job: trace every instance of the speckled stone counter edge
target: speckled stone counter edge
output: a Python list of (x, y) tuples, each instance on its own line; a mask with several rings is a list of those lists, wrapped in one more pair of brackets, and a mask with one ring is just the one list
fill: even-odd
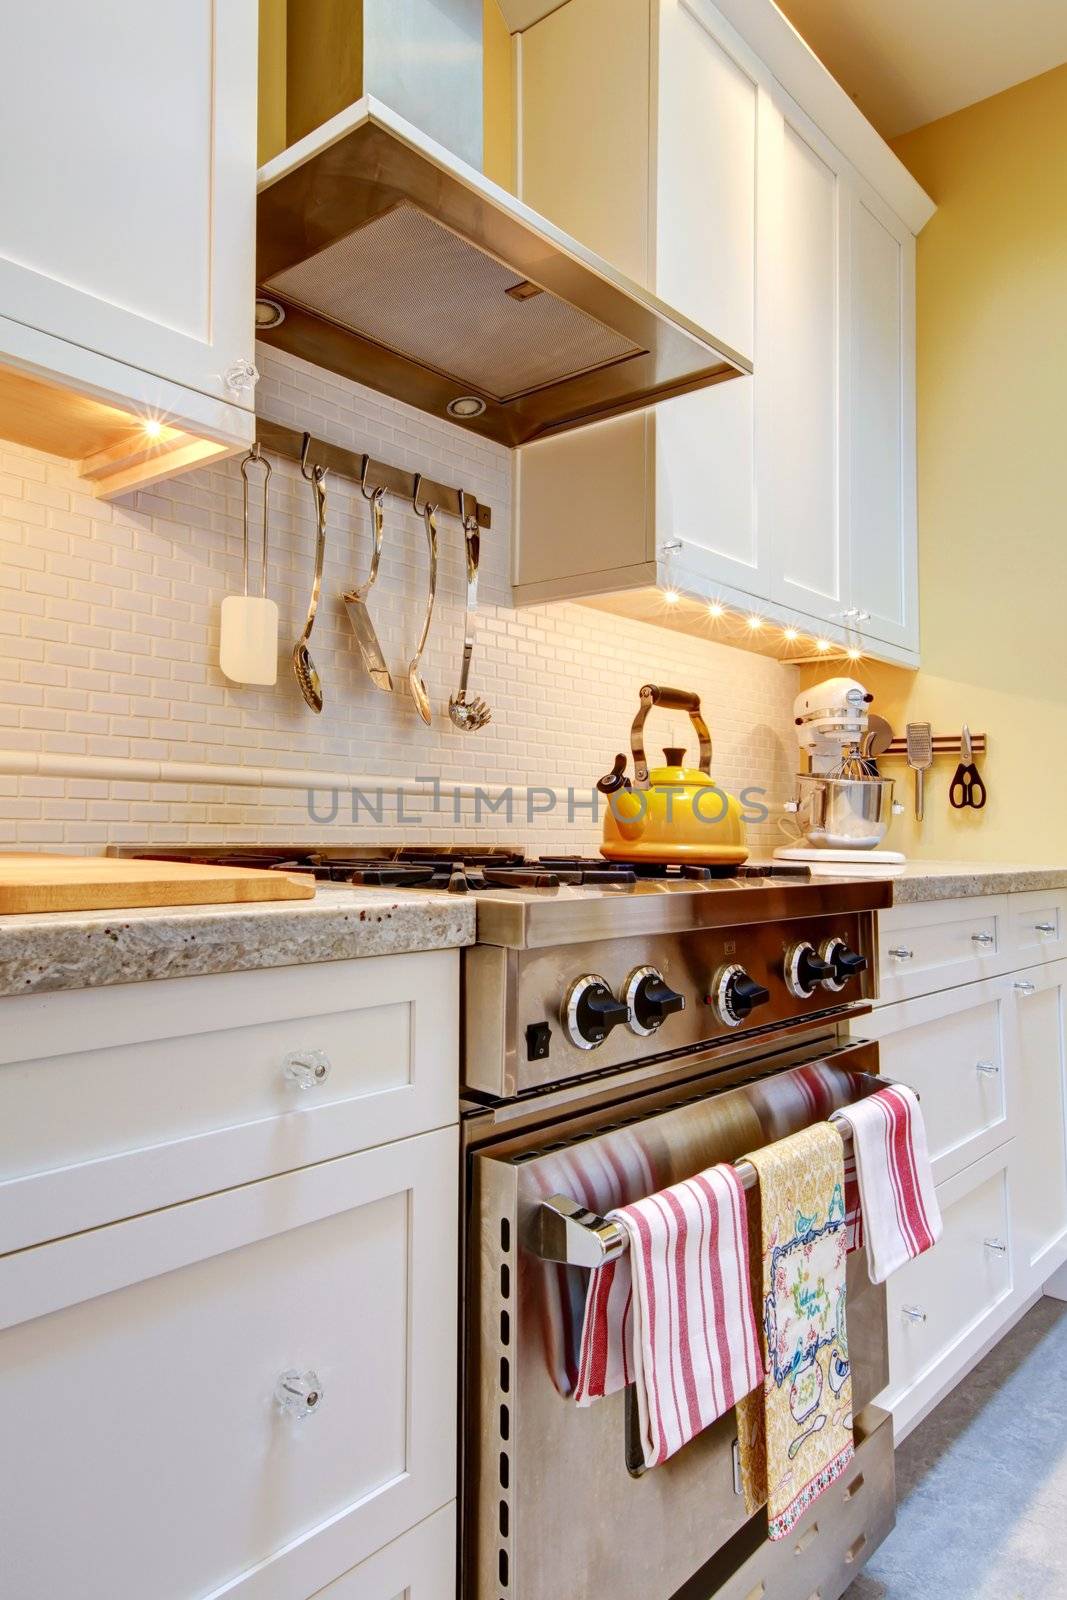
[(396, 896), (385, 890), (320, 889), (314, 901), (276, 904), (58, 913), (47, 916), (0, 916), (0, 997), (447, 948), (474, 943), (475, 904), (448, 896)]
[(915, 862), (900, 876), (893, 879), (894, 905), (942, 901), (988, 895), (1067, 889), (1067, 867), (985, 866), (960, 863), (930, 863)]

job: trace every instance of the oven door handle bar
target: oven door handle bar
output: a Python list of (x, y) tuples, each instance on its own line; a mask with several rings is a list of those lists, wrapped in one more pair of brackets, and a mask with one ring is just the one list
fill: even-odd
[[(598, 1215), (565, 1195), (556, 1194), (543, 1201), (539, 1208), (534, 1236), (531, 1242), (532, 1253), (546, 1261), (596, 1269), (621, 1256), (628, 1249), (628, 1236), (618, 1221)], [(750, 1162), (741, 1160), (734, 1165), (745, 1191), (749, 1191), (758, 1186), (758, 1173)], [(847, 1153), (851, 1149), (852, 1135), (836, 1124)]]
[[(541, 1202), (537, 1220), (537, 1232), (532, 1251), (543, 1260), (588, 1268), (600, 1267), (618, 1258), (628, 1249), (628, 1236), (620, 1223), (589, 1210), (568, 1197), (556, 1194)], [(747, 1161), (739, 1161), (734, 1166), (744, 1188), (749, 1191), (757, 1186), (758, 1176), (755, 1167)]]

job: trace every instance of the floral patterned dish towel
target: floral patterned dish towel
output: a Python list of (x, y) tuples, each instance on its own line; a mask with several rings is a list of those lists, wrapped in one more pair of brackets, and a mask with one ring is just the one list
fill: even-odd
[(742, 1474), (749, 1514), (766, 1502), (771, 1539), (785, 1538), (819, 1495), (842, 1475), (853, 1457), (852, 1392), (846, 1325), (846, 1270), (848, 1243), (845, 1222), (843, 1145), (839, 1132), (823, 1121), (746, 1156), (759, 1176), (760, 1280), (754, 1288), (765, 1361), (764, 1384), (737, 1405)]

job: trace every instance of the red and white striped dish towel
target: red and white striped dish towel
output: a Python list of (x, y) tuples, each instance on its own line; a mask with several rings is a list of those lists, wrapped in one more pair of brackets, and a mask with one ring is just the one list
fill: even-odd
[(916, 1094), (904, 1085), (892, 1085), (833, 1113), (831, 1121), (846, 1123), (852, 1132), (862, 1214), (862, 1227), (868, 1255), (870, 1281), (881, 1283), (907, 1261), (931, 1249), (941, 1235), (942, 1222), (934, 1187), (923, 1118)]
[(642, 1448), (646, 1467), (662, 1463), (764, 1380), (752, 1300), (745, 1193), (734, 1167), (721, 1164), (679, 1184), (608, 1213), (625, 1228), (629, 1248), (621, 1257), (592, 1272), (585, 1313), (576, 1401), (582, 1406), (635, 1382), (638, 1398)]

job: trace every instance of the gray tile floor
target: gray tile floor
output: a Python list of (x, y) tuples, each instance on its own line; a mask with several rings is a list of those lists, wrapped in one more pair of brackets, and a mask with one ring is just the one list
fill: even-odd
[(1047, 1298), (1040, 1301), (1018, 1325), (901, 1445), (897, 1453), (898, 1520), (895, 1529), (843, 1600), (1067, 1600), (1067, 1304)]

